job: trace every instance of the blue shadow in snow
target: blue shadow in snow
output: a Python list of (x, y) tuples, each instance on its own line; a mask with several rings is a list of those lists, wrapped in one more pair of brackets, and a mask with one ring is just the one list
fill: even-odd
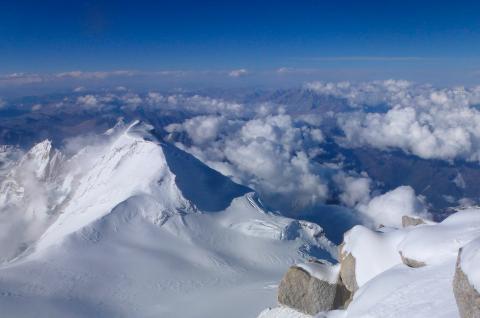
[(185, 198), (192, 202), (198, 208), (203, 211), (210, 212), (218, 212), (226, 209), (234, 198), (239, 197), (254, 190), (247, 187), (237, 184), (224, 175), (209, 167), (193, 156), (170, 144), (166, 143), (162, 143), (167, 163), (170, 169), (176, 176), (176, 184), (181, 191)]

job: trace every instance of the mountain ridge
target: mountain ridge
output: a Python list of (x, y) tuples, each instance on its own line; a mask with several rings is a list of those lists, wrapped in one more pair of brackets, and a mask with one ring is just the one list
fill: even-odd
[[(41, 317), (63, 316), (76, 317), (106, 316), (125, 317), (151, 317), (160, 315), (190, 317), (218, 315), (244, 318), (245, 312), (255, 315), (267, 304), (275, 305), (275, 290), (273, 286), (287, 266), (309, 258), (316, 257), (335, 261), (337, 248), (325, 235), (323, 229), (315, 224), (283, 217), (265, 208), (256, 194), (215, 172), (187, 154), (178, 152), (171, 146), (156, 140), (147, 130), (148, 126), (135, 121), (134, 125), (120, 125), (102, 137), (109, 140), (82, 149), (64, 162), (66, 175), (60, 174), (65, 195), (61, 210), (46, 230), (17, 257), (0, 267), (0, 307), (15, 317), (28, 317), (34, 310)], [(183, 183), (197, 176), (204, 176), (193, 182), (196, 189), (201, 185), (206, 189), (188, 192), (189, 199), (185, 198), (169, 165), (176, 160), (176, 172), (184, 168)], [(222, 199), (207, 206), (204, 201), (196, 206), (195, 197), (210, 192)], [(209, 299), (217, 299), (222, 303), (218, 306), (204, 306)], [(239, 300), (237, 305), (229, 303), (232, 296)], [(232, 313), (232, 307), (238, 306), (238, 310)]]

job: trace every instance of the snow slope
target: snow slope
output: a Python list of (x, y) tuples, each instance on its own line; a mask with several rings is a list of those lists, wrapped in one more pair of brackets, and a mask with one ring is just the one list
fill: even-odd
[(404, 256), (411, 258), (430, 264), (451, 260), (457, 257), (459, 249), (471, 241), (480, 236), (480, 212), (478, 208), (470, 208), (458, 212), (452, 215), (437, 225), (428, 225), (417, 227), (408, 232), (404, 239), (398, 247)]
[[(48, 221), (38, 227), (37, 234), (26, 241), (19, 240), (25, 247), (15, 254), (1, 255), (6, 260), (0, 268), (0, 307), (4, 316), (19, 317), (254, 317), (263, 307), (276, 304), (276, 284), (289, 266), (312, 256), (332, 260), (336, 257), (336, 246), (327, 239), (318, 225), (283, 217), (265, 210), (257, 196), (220, 175), (172, 147), (158, 142), (148, 133), (149, 127), (139, 122), (128, 126), (119, 125), (104, 135), (99, 143), (81, 149), (72, 157), (62, 159), (60, 164), (51, 169), (35, 168), (34, 181), (47, 186), (39, 196), (45, 199)], [(22, 211), (14, 207), (32, 206), (23, 193), (9, 209), (21, 215)], [(44, 159), (36, 167), (50, 167), (51, 156), (39, 156)], [(36, 224), (36, 220), (23, 217), (23, 224)], [(222, 196), (211, 204), (204, 198)], [(17, 180), (24, 188), (30, 184), (26, 180)], [(188, 188), (190, 178), (196, 186)], [(49, 170), (40, 177), (36, 172)], [(53, 173), (48, 183), (44, 177)], [(179, 172), (180, 182), (172, 170)]]
[(55, 212), (58, 202), (62, 198), (61, 191), (56, 178), (62, 169), (63, 156), (60, 152), (52, 148), (51, 142), (47, 140), (36, 145), (17, 161), (7, 160), (4, 166), (11, 167), (3, 172), (0, 181), (0, 251), (0, 262), (12, 259), (27, 248), (31, 242), (36, 240), (51, 223), (55, 217)]
[(434, 266), (428, 266), (420, 268), (411, 268), (402, 264), (389, 269), (377, 276), (360, 288), (348, 308), (343, 317), (348, 318), (353, 317), (358, 318), (362, 317), (375, 318), (398, 318), (402, 317), (417, 318), (433, 317), (450, 318), (458, 317), (458, 311), (453, 294), (452, 284), (455, 267), (455, 261), (451, 260)]
[(354, 226), (345, 236), (345, 244), (344, 253), (350, 253), (354, 256), (356, 261), (355, 274), (357, 283), (359, 288), (374, 277), (388, 269), (402, 262), (396, 247), (402, 240), (404, 236), (403, 231), (386, 231), (388, 232), (373, 231), (363, 226)]

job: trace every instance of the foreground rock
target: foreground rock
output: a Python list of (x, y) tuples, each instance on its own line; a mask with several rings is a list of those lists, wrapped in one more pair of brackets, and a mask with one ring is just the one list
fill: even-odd
[[(469, 264), (469, 261), (478, 261), (480, 251), (478, 250), (478, 246), (471, 247), (469, 243), (464, 249), (460, 249), (457, 260), (456, 270), (453, 282), (453, 288), (455, 297), (460, 315), (461, 318), (476, 318), (480, 317), (480, 294), (473, 284), (478, 277), (469, 277), (469, 267), (475, 264)], [(476, 243), (480, 246), (480, 241)], [(473, 253), (478, 255), (470, 255)], [(478, 262), (475, 263), (478, 267)]]
[(416, 260), (411, 258), (405, 257), (401, 251), (399, 251), (399, 253), (401, 257), (403, 263), (408, 266), (414, 268), (419, 268), (427, 265), (425, 264), (427, 263), (420, 261)]
[(352, 294), (358, 289), (358, 285), (355, 272), (356, 262), (355, 257), (350, 253), (344, 251), (344, 242), (339, 247), (339, 252), (340, 272), (340, 276), (342, 281), (345, 286)]
[(278, 298), (279, 303), (295, 309), (309, 315), (314, 315), (319, 312), (343, 308), (350, 298), (351, 294), (344, 285), (341, 280), (339, 274), (339, 265), (333, 266), (328, 264), (316, 262), (303, 264), (292, 266), (284, 276), (279, 287)]

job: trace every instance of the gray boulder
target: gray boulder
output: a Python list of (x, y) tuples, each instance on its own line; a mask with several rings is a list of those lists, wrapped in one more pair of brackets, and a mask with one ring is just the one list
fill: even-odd
[(344, 243), (339, 246), (339, 251), (338, 256), (339, 254), (340, 270), (340, 276), (343, 283), (348, 290), (353, 293), (358, 289), (358, 285), (355, 272), (356, 262), (355, 257), (351, 253), (347, 253), (343, 251)]
[(420, 218), (413, 217), (405, 215), (403, 216), (402, 217), (402, 227), (404, 228), (410, 226), (416, 226), (422, 224), (426, 224), (424, 220)]
[(325, 280), (319, 279), (313, 276), (306, 270), (300, 267), (293, 266), (287, 271), (280, 284), (278, 294), (278, 299), (279, 303), (292, 308), (309, 315), (314, 315), (322, 311), (327, 311), (342, 308), (350, 298), (351, 295), (340, 280), (333, 284)]
[(478, 291), (471, 285), (466, 274), (462, 270), (460, 265), (462, 250), (461, 248), (458, 255), (456, 269), (453, 282), (453, 288), (454, 294), (459, 312), (461, 318), (480, 318), (480, 295)]
[(401, 257), (403, 263), (408, 266), (413, 268), (417, 268), (425, 266), (426, 264), (425, 262), (416, 260), (405, 256), (403, 254), (400, 250), (399, 253)]

